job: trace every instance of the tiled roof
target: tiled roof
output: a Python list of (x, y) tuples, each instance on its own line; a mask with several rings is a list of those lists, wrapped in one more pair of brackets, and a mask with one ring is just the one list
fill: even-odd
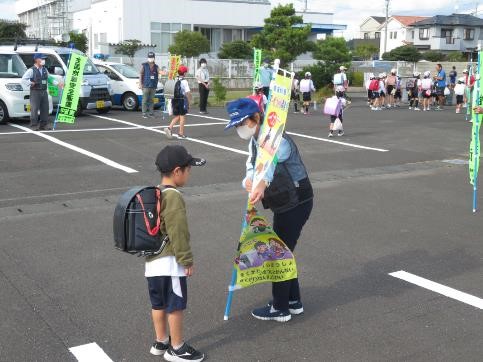
[(454, 25), (475, 26), (483, 26), (483, 19), (481, 19), (472, 15), (466, 14), (454, 14), (450, 15), (437, 15), (433, 17), (422, 20), (414, 24), (414, 26), (439, 25), (451, 25), (456, 26)]
[(385, 21), (385, 17), (379, 16), (371, 16), (371, 18), (372, 18), (378, 22), (380, 24), (384, 23)]
[(426, 20), (429, 17), (417, 16), (401, 16), (395, 15), (391, 17), (396, 20), (405, 26), (409, 26), (413, 24), (414, 23)]

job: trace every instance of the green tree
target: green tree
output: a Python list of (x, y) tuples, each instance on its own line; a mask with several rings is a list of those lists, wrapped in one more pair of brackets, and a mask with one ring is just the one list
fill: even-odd
[(401, 61), (416, 62), (421, 59), (421, 55), (418, 50), (414, 47), (409, 45), (405, 45), (396, 48), (388, 52), (384, 53), (382, 57), (384, 60), (395, 61)]
[(135, 63), (134, 62), (134, 57), (137, 51), (145, 47), (141, 42), (140, 40), (132, 39), (128, 39), (130, 40), (125, 40), (115, 46), (115, 53), (125, 55), (129, 57), (131, 64)]
[(6, 39), (25, 38), (27, 37), (25, 32), (27, 25), (25, 24), (13, 21), (4, 20), (0, 20), (0, 39), (2, 38)]
[(333, 75), (338, 72), (340, 66), (343, 65), (348, 68), (350, 67), (351, 57), (350, 51), (344, 38), (334, 37), (328, 37), (327, 39), (317, 42), (313, 55), (315, 59), (319, 60), (319, 62), (303, 69), (304, 73), (308, 71), (312, 73), (312, 78), (317, 88), (319, 88), (332, 82)]
[(292, 3), (284, 6), (280, 5), (272, 9), (270, 17), (266, 18), (263, 30), (254, 36), (251, 41), (252, 45), (263, 50), (263, 54), (273, 59), (277, 58), (281, 60), (282, 65), (292, 62), (297, 56), (313, 49), (314, 44), (307, 39), (311, 32), (311, 25), (303, 25), (303, 17), (295, 15), (295, 10)]
[(355, 56), (364, 60), (372, 60), (374, 56), (378, 54), (379, 50), (378, 49), (375, 45), (369, 44), (362, 44), (358, 46), (357, 46), (354, 52)]
[(253, 56), (253, 49), (250, 44), (251, 43), (241, 40), (238, 40), (226, 43), (223, 43), (220, 49), (218, 54), (218, 58), (223, 59), (251, 59)]
[(226, 98), (227, 89), (224, 87), (220, 80), (221, 79), (217, 77), (213, 79), (213, 89), (215, 96), (215, 98), (217, 102), (221, 102), (225, 100)]
[(174, 42), (169, 48), (170, 53), (184, 56), (189, 57), (195, 57), (199, 55), (210, 51), (210, 44), (208, 39), (203, 35), (199, 32), (195, 32), (184, 30), (183, 31), (176, 33), (174, 37)]
[(460, 52), (456, 51), (457, 52), (453, 52), (449, 53), (446, 57), (446, 60), (452, 62), (463, 62), (467, 61), (466, 57)]
[(88, 48), (88, 39), (84, 33), (80, 33), (70, 32), (69, 33), (70, 40), (69, 43), (73, 43), (75, 48), (85, 53), (87, 52)]
[(434, 51), (430, 50), (430, 51), (425, 52), (422, 54), (422, 58), (428, 61), (435, 62), (439, 62), (445, 60), (446, 57), (445, 54), (441, 53), (442, 52)]

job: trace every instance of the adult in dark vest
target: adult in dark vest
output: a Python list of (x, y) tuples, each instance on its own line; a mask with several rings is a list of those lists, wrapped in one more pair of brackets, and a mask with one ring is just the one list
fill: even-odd
[(140, 72), (139, 86), (142, 90), (142, 114), (143, 118), (154, 117), (154, 106), (153, 99), (155, 95), (159, 78), (160, 72), (161, 72), (159, 66), (155, 62), (155, 52), (149, 52), (147, 58), (148, 61), (142, 64)]
[[(22, 78), (22, 83), (30, 89), (30, 117), (32, 130), (33, 129), (37, 131), (51, 129), (49, 125), (49, 105), (48, 90), (47, 92), (48, 85), (47, 83), (49, 74), (45, 66), (45, 62), (46, 56), (39, 53), (34, 53), (34, 65), (26, 71)], [(40, 125), (39, 122), (39, 111), (40, 113)]]
[[(313, 190), (305, 167), (295, 142), (286, 134), (281, 134), (282, 138), (277, 153), (278, 162), (277, 166), (270, 165), (261, 183), (253, 187), (252, 182), (258, 148), (257, 143), (258, 136), (263, 120), (260, 116), (259, 106), (252, 99), (242, 98), (228, 103), (227, 110), (231, 119), (226, 128), (235, 127), (240, 138), (249, 141), (249, 156), (246, 166), (246, 176), (243, 182), (243, 186), (250, 195), (250, 202), (254, 205), (260, 200), (265, 208), (269, 208), (274, 212), (273, 223), (273, 229), (291, 251), (293, 251), (301, 234), (302, 229), (311, 214), (313, 203)], [(290, 320), (292, 316), (303, 313), (298, 278), (287, 281), (272, 283), (272, 294), (273, 300), (267, 305), (252, 311), (252, 315), (257, 319), (284, 322)], [(272, 145), (280, 134), (267, 141)]]

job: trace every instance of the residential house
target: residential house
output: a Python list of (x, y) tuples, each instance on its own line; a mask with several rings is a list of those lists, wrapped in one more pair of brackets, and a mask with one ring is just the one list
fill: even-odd
[(360, 33), (359, 37), (352, 39), (348, 41), (348, 45), (349, 49), (354, 50), (361, 45), (374, 45), (377, 49), (377, 55), (379, 52), (380, 40), (379, 42), (380, 35), (379, 26), (385, 21), (385, 17), (374, 16), (370, 16), (364, 20), (359, 27)]
[[(387, 26), (387, 40), (385, 39), (386, 23), (384, 22), (378, 27), (381, 35), (380, 40), (380, 56), (382, 59), (382, 54), (401, 46), (414, 44), (413, 43), (416, 37), (415, 29), (410, 26), (419, 21), (424, 21), (428, 17), (416, 16), (407, 16), (393, 15), (388, 19)], [(387, 42), (385, 47), (386, 40)]]
[(476, 55), (476, 50), (483, 44), (483, 19), (467, 14), (454, 14), (450, 15), (439, 15), (411, 24), (415, 32), (414, 46), (423, 51), (431, 50), (445, 53), (449, 53), (455, 51), (461, 52), (466, 55), (471, 54)]

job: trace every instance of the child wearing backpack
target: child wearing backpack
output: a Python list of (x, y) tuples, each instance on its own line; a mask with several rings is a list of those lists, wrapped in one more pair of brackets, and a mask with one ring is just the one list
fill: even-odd
[(409, 110), (412, 110), (419, 111), (419, 95), (418, 82), (420, 77), (420, 73), (418, 72), (414, 72), (413, 74), (413, 78), (408, 80), (406, 84), (406, 88), (408, 96), (409, 106)]
[(454, 92), (456, 96), (456, 113), (460, 113), (461, 112), (461, 108), (464, 103), (464, 97), (466, 90), (466, 83), (465, 85), (466, 80), (465, 77), (460, 77), (462, 78), (459, 78), (457, 83), (454, 87)]
[(423, 75), (423, 79), (421, 79), (419, 83), (421, 92), (422, 92), (423, 104), (423, 111), (429, 111), (430, 109), (430, 100), (432, 96), (432, 85), (433, 87), (432, 81), (430, 77), (431, 75), (429, 71), (425, 71)]
[(172, 120), (169, 126), (163, 129), (168, 139), (172, 139), (173, 135), (172, 131), (175, 124), (178, 122), (180, 123), (179, 128), (178, 138), (184, 139), (187, 137), (184, 133), (185, 116), (188, 112), (191, 101), (191, 93), (188, 82), (185, 78), (185, 74), (188, 72), (188, 68), (182, 64), (178, 70), (178, 77), (175, 84), (172, 105), (174, 118)]
[(371, 110), (372, 110), (376, 111), (381, 109), (379, 104), (379, 100), (380, 96), (379, 89), (380, 85), (379, 76), (373, 76), (369, 84), (369, 90), (371, 93), (372, 99), (372, 103)]
[(161, 234), (168, 235), (169, 240), (162, 252), (158, 255), (146, 258), (145, 271), (152, 308), (152, 317), (155, 331), (156, 339), (151, 348), (150, 353), (158, 356), (164, 354), (164, 359), (168, 361), (195, 361), (199, 362), (204, 359), (204, 355), (184, 342), (183, 335), (183, 312), (186, 308), (187, 300), (187, 278), (193, 275), (193, 257), (190, 246), (190, 238), (185, 203), (178, 188), (183, 187), (187, 182), (190, 176), (191, 166), (204, 166), (206, 160), (192, 157), (182, 145), (168, 145), (161, 150), (157, 156), (155, 163), (161, 175), (161, 185), (162, 193), (161, 214), (163, 222), (161, 228)]

